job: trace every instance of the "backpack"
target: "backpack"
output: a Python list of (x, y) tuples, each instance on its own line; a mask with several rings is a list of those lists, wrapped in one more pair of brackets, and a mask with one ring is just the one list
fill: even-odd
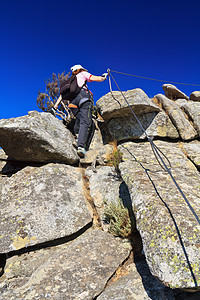
[(81, 90), (81, 89), (86, 83), (81, 87), (78, 86), (77, 79), (76, 75), (72, 75), (71, 77), (66, 80), (65, 80), (60, 83), (60, 94), (62, 95), (62, 99), (71, 101), (78, 95)]

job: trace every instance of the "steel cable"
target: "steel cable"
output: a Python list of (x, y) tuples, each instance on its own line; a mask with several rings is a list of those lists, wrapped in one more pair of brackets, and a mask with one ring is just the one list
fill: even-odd
[[(161, 153), (163, 154), (161, 150), (155, 145), (150, 137), (149, 137), (141, 123), (134, 112), (124, 94), (121, 90), (119, 86), (111, 73), (111, 69), (107, 69), (109, 77), (111, 76), (116, 85), (124, 99), (132, 113), (142, 130), (146, 136), (151, 145), (152, 148), (155, 156), (160, 165), (161, 165), (157, 158), (159, 158), (162, 164), (163, 164), (162, 168), (166, 171), (167, 171), (175, 185), (179, 191), (185, 201), (199, 224), (200, 224), (200, 220), (196, 213), (191, 205), (183, 192), (176, 181), (171, 172), (162, 158), (160, 154)], [(169, 162), (168, 158), (164, 155), (164, 156), (167, 160)], [(111, 82), (110, 83), (111, 85)]]
[(126, 73), (113, 70), (109, 70), (112, 72), (114, 72), (120, 74), (134, 77), (142, 79), (150, 80), (154, 81), (165, 82), (170, 83), (183, 85), (196, 86), (200, 86), (199, 84), (194, 84), (186, 83), (176, 82), (165, 80), (157, 79), (146, 77), (135, 75)]

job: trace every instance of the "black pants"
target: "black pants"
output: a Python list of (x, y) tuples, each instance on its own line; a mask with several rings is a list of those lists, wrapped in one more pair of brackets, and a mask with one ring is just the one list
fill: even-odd
[(73, 114), (76, 116), (76, 120), (74, 129), (75, 133), (78, 133), (78, 147), (88, 148), (87, 147), (87, 141), (89, 140), (91, 132), (92, 120), (92, 112), (93, 104), (90, 98), (89, 92), (86, 92), (88, 91), (82, 89), (78, 96), (71, 103), (77, 105), (77, 109), (72, 109)]

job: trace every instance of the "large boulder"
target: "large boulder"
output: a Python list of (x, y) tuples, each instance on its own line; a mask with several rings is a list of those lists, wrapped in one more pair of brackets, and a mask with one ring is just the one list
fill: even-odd
[(91, 225), (92, 219), (88, 211), (87, 204), (82, 185), (82, 170), (71, 166), (56, 164), (49, 164), (39, 168), (31, 167), (27, 167), (13, 175), (1, 184), (0, 189), (0, 217), (1, 221), (0, 238), (0, 253), (4, 253), (29, 246), (51, 241), (71, 235), (85, 227)]
[(162, 87), (165, 93), (165, 95), (167, 98), (175, 100), (180, 98), (184, 99), (189, 100), (189, 98), (186, 94), (181, 91), (175, 86), (171, 84), (164, 84)]
[(60, 120), (49, 113), (30, 112), (30, 114), (22, 117), (7, 119), (0, 119), (0, 147), (3, 148), (7, 155), (19, 161), (34, 162), (63, 162), (72, 165), (76, 164), (78, 161), (78, 157), (75, 150), (72, 145), (73, 137), (70, 131), (64, 126)]
[(190, 96), (190, 100), (200, 102), (200, 91), (195, 91), (191, 93)]
[(189, 116), (190, 120), (192, 120), (194, 128), (195, 128), (198, 133), (199, 137), (200, 135), (200, 102), (195, 102), (191, 101), (186, 104), (185, 103), (182, 107), (188, 116)]
[[(120, 92), (113, 92), (115, 97), (120, 101), (120, 105), (114, 100), (111, 93), (109, 93), (104, 96), (97, 101), (97, 107), (101, 115), (107, 122), (106, 126), (108, 139), (113, 140), (115, 139), (119, 142), (126, 140), (141, 139), (145, 139), (147, 134), (152, 137), (168, 137), (174, 139), (178, 138), (179, 134), (168, 116), (155, 104), (148, 97), (141, 89), (136, 89), (124, 92), (123, 93), (127, 100), (130, 105), (130, 108)], [(133, 115), (131, 110), (131, 108), (136, 115), (136, 117)], [(138, 124), (138, 119), (142, 127)], [(146, 132), (146, 134), (144, 133), (144, 129)]]
[(175, 126), (180, 135), (180, 137), (184, 140), (191, 140), (198, 136), (198, 135), (196, 131), (193, 127), (180, 107), (173, 101), (169, 99), (163, 95), (161, 94), (159, 94), (154, 97), (162, 104), (162, 106), (163, 108), (169, 116), (172, 122)]
[[(9, 286), (5, 287), (2, 294), (2, 299), (6, 300), (19, 299), (86, 299), (91, 300), (96, 298), (104, 289), (107, 282), (121, 264), (126, 260), (130, 252), (130, 248), (127, 244), (125, 248), (122, 242), (111, 235), (100, 230), (90, 230), (69, 244), (64, 245), (53, 255), (45, 261), (40, 257), (40, 265), (36, 262), (37, 266), (28, 281), (24, 285), (21, 281), (21, 286), (10, 290)], [(23, 267), (23, 263), (19, 262), (18, 267), (18, 274), (20, 271), (20, 267)], [(14, 269), (13, 272), (17, 273)]]
[[(120, 151), (122, 151), (124, 162), (120, 163), (119, 167), (123, 178), (129, 188), (136, 220), (136, 224), (142, 239), (145, 254), (148, 265), (152, 274), (166, 285), (172, 288), (179, 288), (191, 290), (200, 289), (200, 226), (196, 217), (191, 210), (172, 180), (169, 174), (161, 168), (156, 159), (149, 143), (136, 143), (130, 142), (119, 146)], [(200, 216), (200, 175), (196, 168), (185, 155), (177, 144), (160, 141), (156, 141), (155, 144), (162, 152), (159, 152), (169, 169), (170, 166), (162, 153), (166, 154), (171, 163), (171, 170), (173, 176), (197, 215)]]
[[(110, 92), (103, 96), (97, 101), (96, 105), (99, 112), (103, 119), (107, 121), (113, 118), (124, 117), (130, 116), (131, 114), (130, 108), (121, 93), (122, 92), (115, 91), (111, 94)], [(160, 111), (159, 107), (154, 104), (148, 97), (143, 90), (142, 90), (138, 88), (136, 89), (130, 90), (123, 92), (123, 93), (134, 112), (138, 115), (139, 115), (151, 112), (158, 112)], [(119, 102), (119, 103), (114, 99), (115, 97)]]

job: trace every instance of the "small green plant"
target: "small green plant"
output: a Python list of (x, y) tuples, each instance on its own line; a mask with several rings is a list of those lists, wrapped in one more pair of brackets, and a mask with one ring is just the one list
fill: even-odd
[(122, 237), (123, 238), (127, 238), (131, 236), (132, 230), (131, 222), (128, 209), (124, 206), (121, 198), (119, 198), (115, 204), (115, 202), (111, 202), (110, 204), (105, 207), (104, 214), (105, 219), (109, 224), (108, 232), (116, 236)]
[(107, 158), (107, 164), (110, 166), (115, 166), (113, 167), (118, 168), (119, 164), (122, 160), (122, 154), (119, 149), (118, 151), (117, 145), (117, 141), (113, 141), (111, 144), (113, 145), (113, 150), (111, 154), (110, 153), (108, 157)]

